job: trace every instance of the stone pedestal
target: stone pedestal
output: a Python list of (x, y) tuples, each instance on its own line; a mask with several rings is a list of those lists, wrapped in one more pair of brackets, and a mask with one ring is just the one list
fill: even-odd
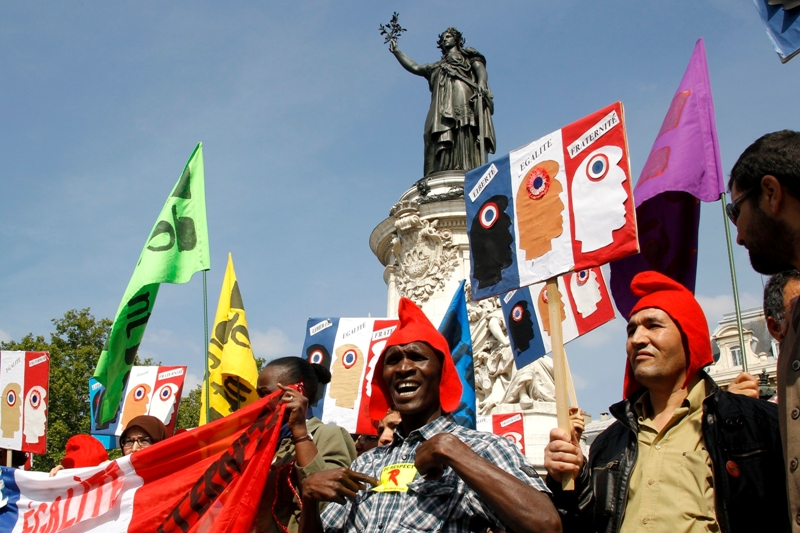
[(469, 274), (469, 251), (466, 230), (466, 216), (463, 195), (464, 172), (452, 171), (435, 173), (405, 192), (390, 210), (390, 215), (375, 228), (370, 237), (370, 248), (384, 266), (384, 280), (387, 285), (387, 317), (396, 317), (399, 298), (404, 295), (418, 304), (435, 326), (440, 323), (459, 284)]

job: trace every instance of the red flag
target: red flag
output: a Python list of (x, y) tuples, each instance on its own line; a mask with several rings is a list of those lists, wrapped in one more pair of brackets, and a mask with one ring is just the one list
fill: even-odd
[(41, 474), (9, 469), (2, 471), (9, 502), (0, 515), (0, 531), (22, 531), (34, 533), (58, 532), (79, 524), (78, 529), (84, 532), (169, 532), (250, 533), (278, 442), (283, 411), (280, 391), (229, 416), (175, 436), (103, 466), (62, 471), (55, 478), (42, 478)]

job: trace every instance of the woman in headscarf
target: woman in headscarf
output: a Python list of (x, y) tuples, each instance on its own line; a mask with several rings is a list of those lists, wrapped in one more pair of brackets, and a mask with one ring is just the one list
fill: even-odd
[(284, 357), (272, 361), (260, 373), (257, 384), (257, 392), (262, 398), (278, 391), (284, 391), (281, 401), (286, 407), (278, 447), (272, 464), (256, 521), (255, 530), (261, 533), (297, 533), (300, 515), (299, 490), (300, 483), (309, 475), (321, 471), (341, 467), (348, 468), (356, 457), (354, 442), (346, 430), (335, 425), (325, 424), (315, 417), (307, 418), (309, 405), (315, 404), (322, 395), (324, 384), (330, 383), (331, 375), (326, 368), (318, 364), (312, 364), (300, 357)]
[(123, 455), (129, 455), (151, 445), (166, 439), (168, 436), (167, 430), (162, 421), (155, 417), (148, 415), (140, 415), (130, 420), (120, 437), (120, 445)]

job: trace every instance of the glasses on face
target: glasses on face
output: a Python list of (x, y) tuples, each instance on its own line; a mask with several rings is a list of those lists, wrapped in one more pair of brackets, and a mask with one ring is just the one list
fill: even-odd
[(357, 442), (361, 442), (361, 444), (365, 445), (377, 440), (378, 436), (369, 435), (365, 435), (363, 434), (358, 436)]
[(134, 444), (138, 444), (140, 448), (143, 448), (152, 445), (152, 438), (145, 436), (134, 438), (130, 437), (123, 439), (121, 443), (123, 448), (133, 448)]
[(736, 225), (740, 211), (740, 205), (747, 197), (760, 188), (760, 184), (759, 184), (747, 190), (734, 201), (726, 204), (726, 213), (729, 218), (734, 225)]

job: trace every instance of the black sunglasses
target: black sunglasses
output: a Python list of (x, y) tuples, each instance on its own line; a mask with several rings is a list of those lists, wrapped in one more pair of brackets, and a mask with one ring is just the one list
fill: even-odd
[(759, 189), (761, 185), (759, 184), (747, 190), (734, 201), (726, 204), (726, 213), (729, 218), (734, 225), (736, 225), (740, 212), (740, 206), (742, 202), (754, 192)]

